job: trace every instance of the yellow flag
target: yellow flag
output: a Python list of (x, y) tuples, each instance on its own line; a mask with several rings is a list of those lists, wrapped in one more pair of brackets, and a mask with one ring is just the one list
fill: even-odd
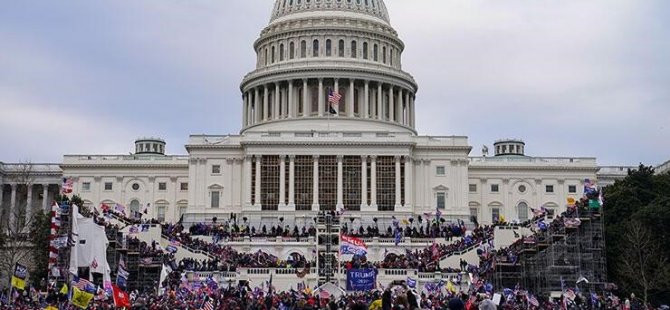
[(63, 295), (67, 295), (68, 293), (68, 288), (66, 284), (64, 284), (60, 291), (61, 294)]
[(447, 284), (447, 290), (452, 293), (454, 294), (458, 291), (457, 290), (452, 281), (450, 279)]
[(499, 216), (499, 220), (501, 223), (505, 223), (506, 221), (505, 217), (502, 215)]
[(410, 223), (407, 219), (403, 219), (402, 222), (403, 225), (409, 225)]
[(53, 306), (49, 305), (45, 308), (43, 309), (46, 310), (57, 310), (59, 309)]
[(76, 287), (72, 287), (73, 292), (72, 297), (70, 303), (80, 308), (85, 309), (87, 308), (91, 300), (94, 296), (93, 294), (80, 290)]
[(12, 276), (11, 281), (11, 286), (12, 286), (18, 289), (23, 290), (25, 289), (25, 280), (19, 278), (15, 276)]
[(576, 200), (572, 197), (568, 197), (567, 200), (568, 205), (572, 206), (576, 204)]

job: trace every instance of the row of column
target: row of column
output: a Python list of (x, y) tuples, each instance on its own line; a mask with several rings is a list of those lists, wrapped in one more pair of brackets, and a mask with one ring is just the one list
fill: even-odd
[[(48, 200), (49, 184), (31, 184), (27, 185), (23, 184), (11, 183), (7, 185), (9, 185), (11, 189), (10, 195), (8, 215), (10, 218), (10, 225), (13, 224), (12, 218), (17, 210), (16, 211), (17, 196), (18, 186), (27, 186), (26, 200), (25, 221), (28, 222), (32, 216), (33, 198), (33, 191), (36, 186), (41, 186), (43, 191), (42, 210), (47, 210), (48, 205)], [(0, 184), (0, 206), (4, 201), (4, 189), (6, 184)]]
[[(377, 177), (376, 173), (377, 165), (376, 156), (362, 155), (361, 160), (361, 210), (368, 208), (377, 209)], [(280, 155), (279, 198), (279, 208), (287, 207), (295, 212), (295, 155)], [(404, 183), (405, 196), (404, 205), (402, 200), (401, 169), (401, 162), (402, 156), (395, 156), (395, 207), (410, 207), (413, 200), (413, 165), (411, 157), (405, 156), (405, 174)], [(246, 205), (251, 206), (251, 195), (253, 195), (256, 206), (260, 206), (261, 198), (261, 163), (262, 155), (256, 155), (255, 167), (252, 167), (252, 156), (245, 157), (245, 170), (248, 177), (246, 184)], [(312, 210), (318, 210), (319, 206), (319, 155), (313, 155), (313, 195)], [(343, 162), (344, 156), (338, 154), (337, 159), (337, 209), (343, 209)], [(288, 202), (286, 205), (285, 188), (285, 168), (287, 156), (289, 167), (288, 194)], [(367, 194), (367, 170), (368, 160), (370, 164), (370, 190), (371, 196), (369, 205)], [(251, 169), (255, 169), (255, 179), (251, 180)], [(251, 194), (251, 182), (255, 182), (254, 190)]]
[[(275, 83), (259, 86), (246, 91), (243, 95), (243, 123), (244, 127), (272, 120), (314, 116), (324, 117), (328, 115), (327, 103), (328, 89), (340, 90), (344, 86), (346, 94), (341, 94), (343, 99), (340, 103), (345, 105), (345, 112), (341, 116), (383, 120), (397, 123), (414, 128), (415, 121), (414, 108), (414, 94), (409, 90), (397, 86), (379, 83), (372, 84), (367, 80), (358, 83), (353, 79), (346, 79), (347, 83), (340, 85), (340, 79), (328, 79), (331, 83), (325, 84), (323, 78), (318, 78), (318, 85), (310, 84), (310, 80), (306, 79), (299, 81), (290, 80), (284, 83)], [(311, 91), (312, 87), (318, 92), (316, 112), (312, 110), (312, 100)], [(358, 99), (358, 113), (355, 113), (354, 106)], [(359, 98), (355, 98), (355, 89), (359, 90)], [(301, 104), (301, 110), (297, 107)]]

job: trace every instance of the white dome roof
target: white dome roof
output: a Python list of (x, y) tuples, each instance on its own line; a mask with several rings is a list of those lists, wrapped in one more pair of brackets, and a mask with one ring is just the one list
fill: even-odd
[(325, 12), (330, 11), (359, 13), (378, 18), (387, 23), (390, 23), (388, 12), (383, 0), (277, 0), (274, 7), (271, 18), (271, 22), (282, 17), (297, 13), (308, 12)]

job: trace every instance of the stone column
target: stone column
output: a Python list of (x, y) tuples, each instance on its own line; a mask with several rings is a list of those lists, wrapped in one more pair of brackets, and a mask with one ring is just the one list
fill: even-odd
[(288, 85), (288, 118), (292, 118), (295, 117), (295, 108), (294, 104), (295, 104), (293, 89), (293, 80), (289, 80)]
[(244, 192), (245, 194), (243, 200), (244, 206), (249, 207), (251, 206), (251, 199), (252, 191), (251, 193), (252, 183), (251, 177), (252, 165), (252, 155), (248, 155), (244, 157), (244, 166), (243, 170), (244, 176), (243, 176), (245, 184), (244, 185)]
[(29, 220), (32, 212), (33, 194), (33, 185), (31, 184), (26, 184), (27, 195), (25, 212), (24, 217), (25, 215), (25, 223), (29, 223)]
[(279, 83), (275, 83), (274, 101), (273, 108), (273, 119), (280, 119), (280, 113), (281, 113), (279, 109), (280, 105), (280, 88)]
[(413, 93), (410, 97), (410, 99), (411, 105), (410, 103), (411, 108), (410, 113), (411, 111), (411, 116), (410, 120), (411, 124), (411, 128), (415, 126), (415, 96)]
[(262, 156), (260, 155), (255, 155), (256, 161), (255, 170), (256, 168), (255, 181), (255, 206), (260, 207), (262, 206), (261, 201), (261, 164)]
[(382, 102), (383, 102), (382, 85), (381, 83), (378, 84), (377, 99), (377, 107), (376, 112), (378, 121), (383, 119)]
[(17, 188), (17, 184), (10, 184), (11, 188), (10, 205), (8, 216), (10, 230), (16, 227), (15, 225), (17, 220), (14, 216), (16, 212), (15, 207), (16, 209), (16, 200)]
[(407, 156), (405, 158), (405, 202), (404, 207), (411, 207), (413, 204), (413, 168), (412, 170), (414, 164), (411, 157)]
[(343, 156), (338, 154), (337, 159), (337, 201), (336, 210), (342, 210), (343, 208)]
[(279, 179), (280, 177), (279, 184), (279, 208), (283, 208), (286, 204), (285, 195), (285, 188), (286, 190), (285, 183), (285, 173), (286, 155), (280, 155), (280, 174)]
[(289, 191), (288, 204), (289, 208), (292, 208), (292, 210), (295, 210), (295, 155), (289, 155)]
[(363, 155), (365, 156), (361, 156), (361, 210), (363, 210), (368, 206), (367, 203), (367, 156)]
[(424, 159), (423, 163), (424, 165), (423, 170), (424, 182), (423, 193), (424, 199), (424, 204), (425, 208), (430, 209), (434, 209), (432, 203), (431, 190), (432, 192), (430, 181), (431, 173), (430, 169), (430, 165), (431, 163), (429, 159)]
[(404, 124), (403, 115), (403, 90), (402, 88), (398, 90), (398, 100), (396, 104), (396, 114), (395, 121), (401, 124)]
[(355, 90), (354, 88), (355, 84), (353, 79), (350, 79), (349, 88), (349, 93), (347, 107), (346, 106), (347, 111), (347, 115), (348, 117), (352, 117), (354, 116), (354, 112)]
[(395, 156), (395, 208), (397, 208), (401, 207), (401, 175), (401, 156)]
[[(333, 92), (335, 93), (336, 91), (339, 95), (339, 79), (335, 78), (337, 79), (334, 79), (334, 87)], [(339, 117), (339, 104), (341, 104), (341, 99), (338, 103), (338, 107), (336, 112), (338, 112), (338, 114), (337, 114)], [(340, 95), (342, 95), (341, 93)]]
[(314, 154), (313, 159), (313, 201), (312, 210), (317, 211), (318, 211), (319, 207), (319, 156)]
[(267, 121), (269, 118), (269, 90), (267, 85), (264, 85), (263, 88), (263, 121)]
[(389, 121), (394, 122), (395, 116), (395, 112), (394, 93), (394, 86), (390, 86), (388, 91), (389, 97), (389, 115), (388, 119)]
[(308, 103), (308, 81), (307, 79), (303, 79), (303, 94), (302, 92), (303, 100), (303, 109), (302, 107), (303, 113), (303, 117), (308, 116), (309, 114), (309, 109), (307, 109), (311, 106)]
[(370, 186), (371, 190), (371, 196), (370, 198), (371, 202), (370, 206), (376, 210), (377, 210), (377, 195), (376, 191), (377, 187), (376, 180), (376, 156), (372, 155), (374, 156), (370, 156), (371, 162), (371, 182)]
[(257, 87), (255, 88), (254, 89), (255, 93), (254, 94), (254, 117), (253, 122), (254, 124), (258, 123), (261, 118), (261, 114), (260, 104), (261, 106), (260, 100), (260, 96), (258, 87)]
[(248, 94), (245, 92), (243, 96), (243, 115), (242, 126), (244, 127), (248, 126)]
[(319, 84), (318, 89), (318, 114), (321, 118), (322, 117), (324, 116), (325, 106), (323, 82), (323, 78), (319, 78), (318, 81)]
[(410, 109), (409, 94), (410, 94), (409, 90), (405, 92), (405, 97), (404, 102), (405, 106), (404, 117), (404, 124), (408, 126), (410, 126), (409, 115), (410, 117)]
[(368, 118), (370, 117), (369, 112), (369, 81), (367, 80), (365, 80), (364, 85), (364, 99), (363, 112), (362, 114), (364, 118)]

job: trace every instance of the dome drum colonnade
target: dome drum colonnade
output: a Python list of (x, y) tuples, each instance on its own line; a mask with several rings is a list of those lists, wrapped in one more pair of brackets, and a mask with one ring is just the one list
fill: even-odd
[(339, 107), (339, 117), (352, 118), (380, 121), (403, 127), (413, 132), (415, 124), (414, 103), (417, 86), (411, 75), (401, 70), (401, 55), (404, 45), (388, 22), (388, 15), (382, 1), (321, 0), (303, 1), (280, 0), (276, 3), (270, 25), (264, 29), (254, 46), (258, 57), (256, 70), (246, 76), (241, 85), (243, 108), (243, 131), (271, 121), (293, 119), (330, 117), (328, 97), (331, 90), (337, 90), (342, 97)]

